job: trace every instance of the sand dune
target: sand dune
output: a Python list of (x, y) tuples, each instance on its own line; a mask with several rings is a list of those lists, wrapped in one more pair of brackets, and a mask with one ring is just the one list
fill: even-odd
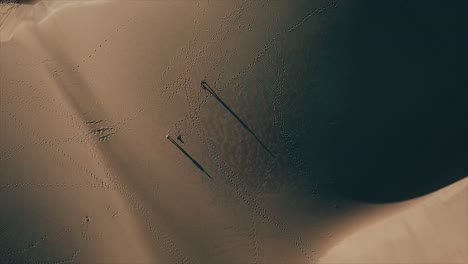
[(412, 202), (410, 207), (387, 216), (355, 231), (329, 250), (321, 259), (320, 263), (447, 263), (464, 263), (468, 258), (468, 250), (466, 246), (468, 242), (468, 216), (467, 212), (468, 204), (468, 179), (465, 180)]
[[(400, 76), (402, 88), (382, 89), (395, 103), (374, 103), (358, 96), (372, 92), (373, 76), (359, 84), (357, 80), (379, 65), (383, 69), (372, 74), (384, 79), (394, 71), (402, 74), (420, 56), (411, 57), (397, 69), (388, 66), (395, 56), (389, 52), (379, 62), (353, 60), (360, 54), (374, 54), (372, 50), (362, 50), (367, 39), (353, 30), (367, 17), (389, 27), (395, 36), (402, 37), (408, 32), (383, 24), (394, 9), (388, 9), (378, 18), (362, 7), (365, 3), (353, 4), (334, 1), (112, 1), (43, 1), (26, 4), (1, 3), (0, 8), (0, 238), (0, 263), (374, 263), (441, 262), (462, 263), (468, 259), (467, 216), (467, 127), (462, 118), (467, 112), (463, 77), (466, 61), (454, 66), (454, 57), (441, 55), (442, 75), (430, 75), (435, 86), (448, 77), (457, 79), (439, 91), (427, 86), (427, 96), (413, 104), (409, 100), (420, 96), (410, 88), (426, 74), (440, 70), (435, 62), (413, 75)], [(445, 50), (454, 40), (448, 39), (429, 48)], [(407, 122), (406, 116), (418, 117), (419, 122)], [(411, 5), (400, 13), (410, 17)], [(431, 24), (427, 27), (437, 33), (442, 30)], [(433, 129), (432, 121), (446, 129)], [(374, 107), (363, 112), (361, 106)], [(416, 54), (411, 45), (407, 51)], [(365, 28), (374, 35), (374, 28)], [(420, 41), (407, 37), (411, 43)]]

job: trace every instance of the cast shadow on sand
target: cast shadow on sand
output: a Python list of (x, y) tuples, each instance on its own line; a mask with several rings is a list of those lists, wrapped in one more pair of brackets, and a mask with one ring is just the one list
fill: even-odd
[(226, 110), (231, 113), (231, 114), (241, 125), (241, 126), (249, 132), (262, 147), (265, 150), (273, 157), (275, 156), (273, 154), (269, 149), (257, 136), (248, 126), (231, 108), (227, 105), (205, 81), (201, 81), (201, 88), (209, 92)]
[(180, 150), (187, 158), (191, 160), (194, 165), (200, 170), (208, 177), (212, 180), (214, 179), (208, 174), (208, 173), (196, 160), (192, 158), (190, 154), (188, 154), (173, 138), (168, 135), (166, 135), (166, 138)]
[[(322, 45), (328, 47), (323, 57), (333, 57), (337, 60), (322, 61), (322, 71), (317, 73), (327, 80), (328, 86), (320, 92), (323, 102), (337, 102), (332, 109), (327, 103), (308, 106), (306, 100), (301, 110), (309, 116), (324, 112), (331, 113), (339, 122), (333, 126), (321, 125), (320, 117), (309, 123), (307, 131), (318, 131), (315, 137), (308, 136), (304, 148), (304, 157), (320, 157), (320, 161), (310, 166), (325, 166), (334, 179), (336, 191), (353, 199), (374, 203), (398, 202), (428, 194), (465, 178), (468, 174), (468, 94), (466, 73), (468, 69), (467, 54), (462, 47), (467, 47), (466, 25), (468, 18), (463, 11), (468, 7), (466, 1), (441, 8), (436, 1), (429, 1), (422, 5), (409, 1), (379, 3), (371, 1), (361, 4), (351, 25), (345, 18), (340, 23), (341, 28), (335, 27), (335, 33)], [(399, 21), (392, 19), (395, 13), (399, 13)], [(321, 146), (319, 154), (313, 146)], [(305, 72), (313, 77), (314, 72)]]

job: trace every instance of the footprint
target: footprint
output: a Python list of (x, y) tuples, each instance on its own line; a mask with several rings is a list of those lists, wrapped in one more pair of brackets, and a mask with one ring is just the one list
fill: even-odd
[(113, 132), (111, 133), (110, 133), (106, 135), (99, 137), (99, 141), (106, 141), (112, 136), (116, 133)]
[(98, 136), (98, 140), (101, 141), (106, 141), (112, 136), (116, 133), (114, 132), (115, 128), (111, 126), (101, 126), (97, 127), (96, 125), (97, 125), (107, 121), (105, 120), (90, 120), (92, 121), (88, 121), (85, 123), (91, 127), (90, 135), (91, 134)]

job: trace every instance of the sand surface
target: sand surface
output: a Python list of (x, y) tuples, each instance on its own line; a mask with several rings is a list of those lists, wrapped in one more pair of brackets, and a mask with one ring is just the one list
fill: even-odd
[[(466, 138), (455, 144), (449, 140), (443, 142), (458, 147), (440, 172), (450, 182), (440, 181), (409, 197), (407, 191), (383, 203), (364, 192), (356, 195), (333, 188), (345, 173), (336, 170), (343, 156), (355, 157), (349, 149), (337, 147), (333, 142), (343, 142), (342, 115), (350, 111), (345, 101), (350, 91), (339, 92), (346, 81), (349, 64), (339, 63), (341, 58), (349, 58), (343, 39), (352, 38), (347, 32), (355, 5), (326, 1), (127, 1), (40, 1), (33, 4), (0, 3), (0, 263), (325, 263), (466, 263), (468, 259), (468, 188), (466, 176)], [(463, 134), (466, 124), (452, 121), (453, 138)], [(450, 102), (454, 110), (467, 109), (459, 100)], [(398, 192), (391, 183), (382, 193)], [(183, 150), (176, 147), (165, 135), (170, 136)], [(338, 158), (330, 158), (333, 151), (339, 151)], [(439, 151), (445, 151), (444, 147), (429, 145)], [(381, 167), (382, 175), (391, 170)], [(429, 186), (419, 178), (421, 186)]]

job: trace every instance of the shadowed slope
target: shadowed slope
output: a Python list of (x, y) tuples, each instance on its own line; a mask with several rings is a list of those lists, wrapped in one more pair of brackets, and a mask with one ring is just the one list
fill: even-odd
[[(460, 2), (448, 5), (440, 1), (430, 1), (420, 5), (406, 1), (395, 1), (383, 4), (370, 1), (362, 1), (361, 5), (352, 10), (354, 14), (351, 18), (337, 21), (325, 45), (324, 64), (319, 71), (320, 76), (328, 81), (328, 91), (322, 91), (323, 101), (306, 109), (312, 118), (308, 126), (311, 130), (320, 130), (324, 136), (307, 138), (305, 152), (310, 156), (317, 156), (316, 151), (321, 153), (321, 160), (334, 180), (334, 190), (353, 198), (371, 202), (390, 202), (416, 197), (439, 189), (468, 175), (468, 88), (468, 62), (468, 54), (465, 48), (468, 44), (466, 3)], [(338, 102), (328, 111), (334, 120), (331, 124), (320, 124), (312, 119), (320, 107), (328, 102)]]

